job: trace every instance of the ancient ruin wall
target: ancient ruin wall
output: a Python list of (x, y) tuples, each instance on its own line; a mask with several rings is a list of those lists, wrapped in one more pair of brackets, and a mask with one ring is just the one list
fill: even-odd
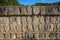
[(16, 6), (12, 7), (4, 6), (6, 7), (1, 6), (0, 9), (0, 39), (4, 40), (2, 39), (7, 40), (21, 40), (19, 39), (26, 40), (39, 40), (37, 39), (42, 40), (44, 39), (45, 40), (58, 40), (59, 39), (60, 40), (60, 7), (58, 6), (22, 6), (18, 7)]

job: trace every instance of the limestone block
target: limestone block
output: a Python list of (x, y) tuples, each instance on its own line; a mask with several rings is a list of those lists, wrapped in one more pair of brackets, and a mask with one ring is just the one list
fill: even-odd
[(46, 33), (39, 33), (40, 40), (41, 39), (46, 39)]
[(31, 38), (33, 38), (33, 33), (31, 31), (29, 34), (30, 39)]
[(27, 35), (24, 34), (26, 33), (22, 33), (22, 38), (25, 39)]
[(0, 32), (5, 32), (3, 25), (0, 25)]
[(56, 23), (56, 21), (55, 17), (50, 17), (50, 23), (54, 23), (52, 24)]
[(53, 7), (53, 10), (52, 10), (56, 16), (57, 15), (59, 14), (58, 11), (57, 7)]
[(51, 32), (46, 32), (46, 39), (50, 39), (49, 34)]
[(17, 39), (23, 38), (22, 37), (21, 33), (19, 33), (16, 35)]
[(57, 8), (58, 12), (60, 12), (60, 7)]
[(6, 32), (9, 31), (9, 18), (8, 17), (4, 17), (3, 19), (4, 25), (3, 25)]
[(4, 24), (4, 19), (3, 21), (4, 17), (0, 17), (0, 24)]
[(60, 24), (57, 24), (57, 29), (56, 27), (58, 33), (59, 31), (60, 33)]
[(34, 14), (41, 14), (40, 10), (40, 6), (33, 6), (33, 10)]
[(27, 8), (25, 7), (21, 7), (21, 14), (24, 14), (22, 15), (27, 14)]
[(38, 28), (38, 23), (39, 25), (38, 18), (39, 17), (35, 16), (33, 18), (33, 25), (34, 31), (39, 31)]
[(52, 32), (54, 27), (54, 24), (49, 24), (48, 29), (51, 33)]
[(16, 17), (16, 24), (17, 24), (16, 28), (18, 32), (19, 32), (23, 31), (20, 29), (22, 28), (21, 25), (21, 17)]
[(4, 39), (4, 34), (2, 32), (0, 35), (0, 39)]
[(27, 29), (27, 24), (26, 17), (22, 17), (22, 28), (23, 32), (29, 31)]
[(11, 35), (10, 33), (11, 39), (16, 39), (16, 34), (12, 33)]
[(7, 8), (5, 7), (0, 7), (0, 15), (7, 15)]
[(43, 24), (44, 22), (45, 24), (44, 17), (42, 16), (37, 17), (39, 18), (39, 23)]
[(9, 22), (10, 30), (10, 31), (14, 32), (18, 31), (16, 29), (17, 25), (16, 21), (16, 17), (10, 17), (9, 20), (10, 24)]
[(50, 15), (54, 14), (53, 9), (53, 7), (46, 7), (46, 14)]
[(45, 17), (44, 18), (45, 23), (49, 24), (49, 16)]
[(57, 39), (60, 39), (60, 33), (57, 33)]
[(8, 15), (19, 15), (20, 13), (19, 8), (17, 7), (7, 7), (8, 13)]
[(60, 7), (56, 7), (56, 14), (59, 15), (60, 15)]
[(57, 17), (57, 23), (60, 24), (60, 17)]
[(44, 28), (43, 26), (45, 32), (49, 32), (56, 31), (56, 28), (54, 24), (44, 24)]
[(49, 25), (48, 24), (44, 24), (44, 28), (43, 26), (44, 31), (49, 31), (49, 27), (48, 29)]
[(53, 32), (49, 33), (48, 37), (50, 38), (48, 39), (56, 39), (57, 36), (56, 33), (51, 33)]
[[(53, 29), (54, 32), (58, 32), (58, 27), (59, 25), (57, 24), (55, 24), (53, 28)], [(57, 25), (58, 25), (58, 26), (57, 26)]]
[(32, 13), (32, 8), (33, 7), (29, 6), (27, 8), (28, 15), (29, 13), (30, 15), (34, 13)]
[(39, 39), (39, 33), (35, 33), (35, 39)]
[(29, 15), (29, 17), (27, 17), (27, 21), (28, 29), (29, 31), (33, 31), (32, 23), (32, 19)]
[(45, 7), (46, 6), (41, 6), (41, 15), (45, 15), (46, 14)]
[(44, 24), (39, 24), (39, 25), (38, 29), (39, 27), (39, 31), (44, 31)]
[(3, 21), (4, 17), (0, 17), (0, 32), (5, 32), (4, 27), (4, 19)]
[(10, 39), (10, 33), (5, 33), (4, 36), (5, 39)]

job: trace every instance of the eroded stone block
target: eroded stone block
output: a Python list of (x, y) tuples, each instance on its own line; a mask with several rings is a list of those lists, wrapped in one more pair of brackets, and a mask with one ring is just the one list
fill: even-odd
[(10, 18), (7, 17), (3, 18), (4, 26), (5, 31), (8, 32), (9, 30), (9, 19)]
[(32, 15), (33, 14), (32, 11), (32, 7), (30, 6), (28, 6), (26, 12), (27, 10), (28, 14)]
[(39, 17), (35, 16), (33, 18), (33, 25), (34, 31), (39, 31), (38, 28), (38, 23), (39, 25), (38, 18)]
[(60, 33), (57, 33), (57, 39), (60, 39)]
[(46, 14), (45, 7), (43, 6), (41, 6), (41, 15), (45, 15)]
[(44, 24), (45, 23), (44, 18), (43, 16), (39, 16), (38, 19), (39, 17), (39, 23)]
[(33, 6), (33, 10), (34, 14), (41, 14), (40, 10), (40, 6)]
[(9, 22), (10, 30), (10, 31), (14, 32), (18, 31), (16, 29), (17, 26), (16, 17), (10, 17), (9, 20), (10, 24)]
[(26, 29), (28, 28), (27, 25), (26, 17), (22, 17), (22, 28), (23, 32), (29, 31)]
[(10, 33), (5, 33), (4, 36), (5, 39), (10, 39)]
[(0, 39), (4, 39), (4, 34), (2, 32), (0, 35)]
[(21, 33), (19, 33), (16, 35), (17, 39), (22, 39), (22, 37)]
[(21, 14), (24, 14), (22, 15), (27, 14), (27, 8), (25, 7), (21, 7)]
[(17, 24), (16, 28), (18, 32), (21, 32), (22, 31), (21, 27), (22, 29), (21, 22), (21, 17), (16, 17), (16, 24)]
[(16, 34), (12, 33), (10, 34), (11, 38), (12, 39), (16, 39)]
[(28, 29), (29, 31), (33, 31), (32, 20), (32, 18), (31, 17), (27, 17), (27, 21)]
[(44, 18), (45, 23), (49, 24), (49, 19), (50, 21), (49, 16), (47, 16), (45, 17)]
[(8, 7), (0, 7), (0, 15), (7, 15), (7, 9), (6, 8)]
[(7, 7), (8, 13), (8, 15), (19, 15), (20, 13), (19, 8), (17, 7)]

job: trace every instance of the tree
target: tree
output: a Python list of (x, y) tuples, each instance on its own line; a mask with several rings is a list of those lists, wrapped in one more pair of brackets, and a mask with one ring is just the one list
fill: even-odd
[(17, 0), (14, 1), (10, 0), (0, 0), (0, 6), (19, 6), (20, 5)]
[(59, 2), (51, 3), (35, 3), (34, 6), (60, 6), (60, 0)]

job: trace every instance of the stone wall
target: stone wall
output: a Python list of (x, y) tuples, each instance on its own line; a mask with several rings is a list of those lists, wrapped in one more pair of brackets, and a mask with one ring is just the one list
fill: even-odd
[(58, 6), (24, 6), (16, 7), (18, 6), (12, 7), (4, 6), (6, 7), (0, 6), (0, 39), (3, 40), (60, 40), (60, 7)]

